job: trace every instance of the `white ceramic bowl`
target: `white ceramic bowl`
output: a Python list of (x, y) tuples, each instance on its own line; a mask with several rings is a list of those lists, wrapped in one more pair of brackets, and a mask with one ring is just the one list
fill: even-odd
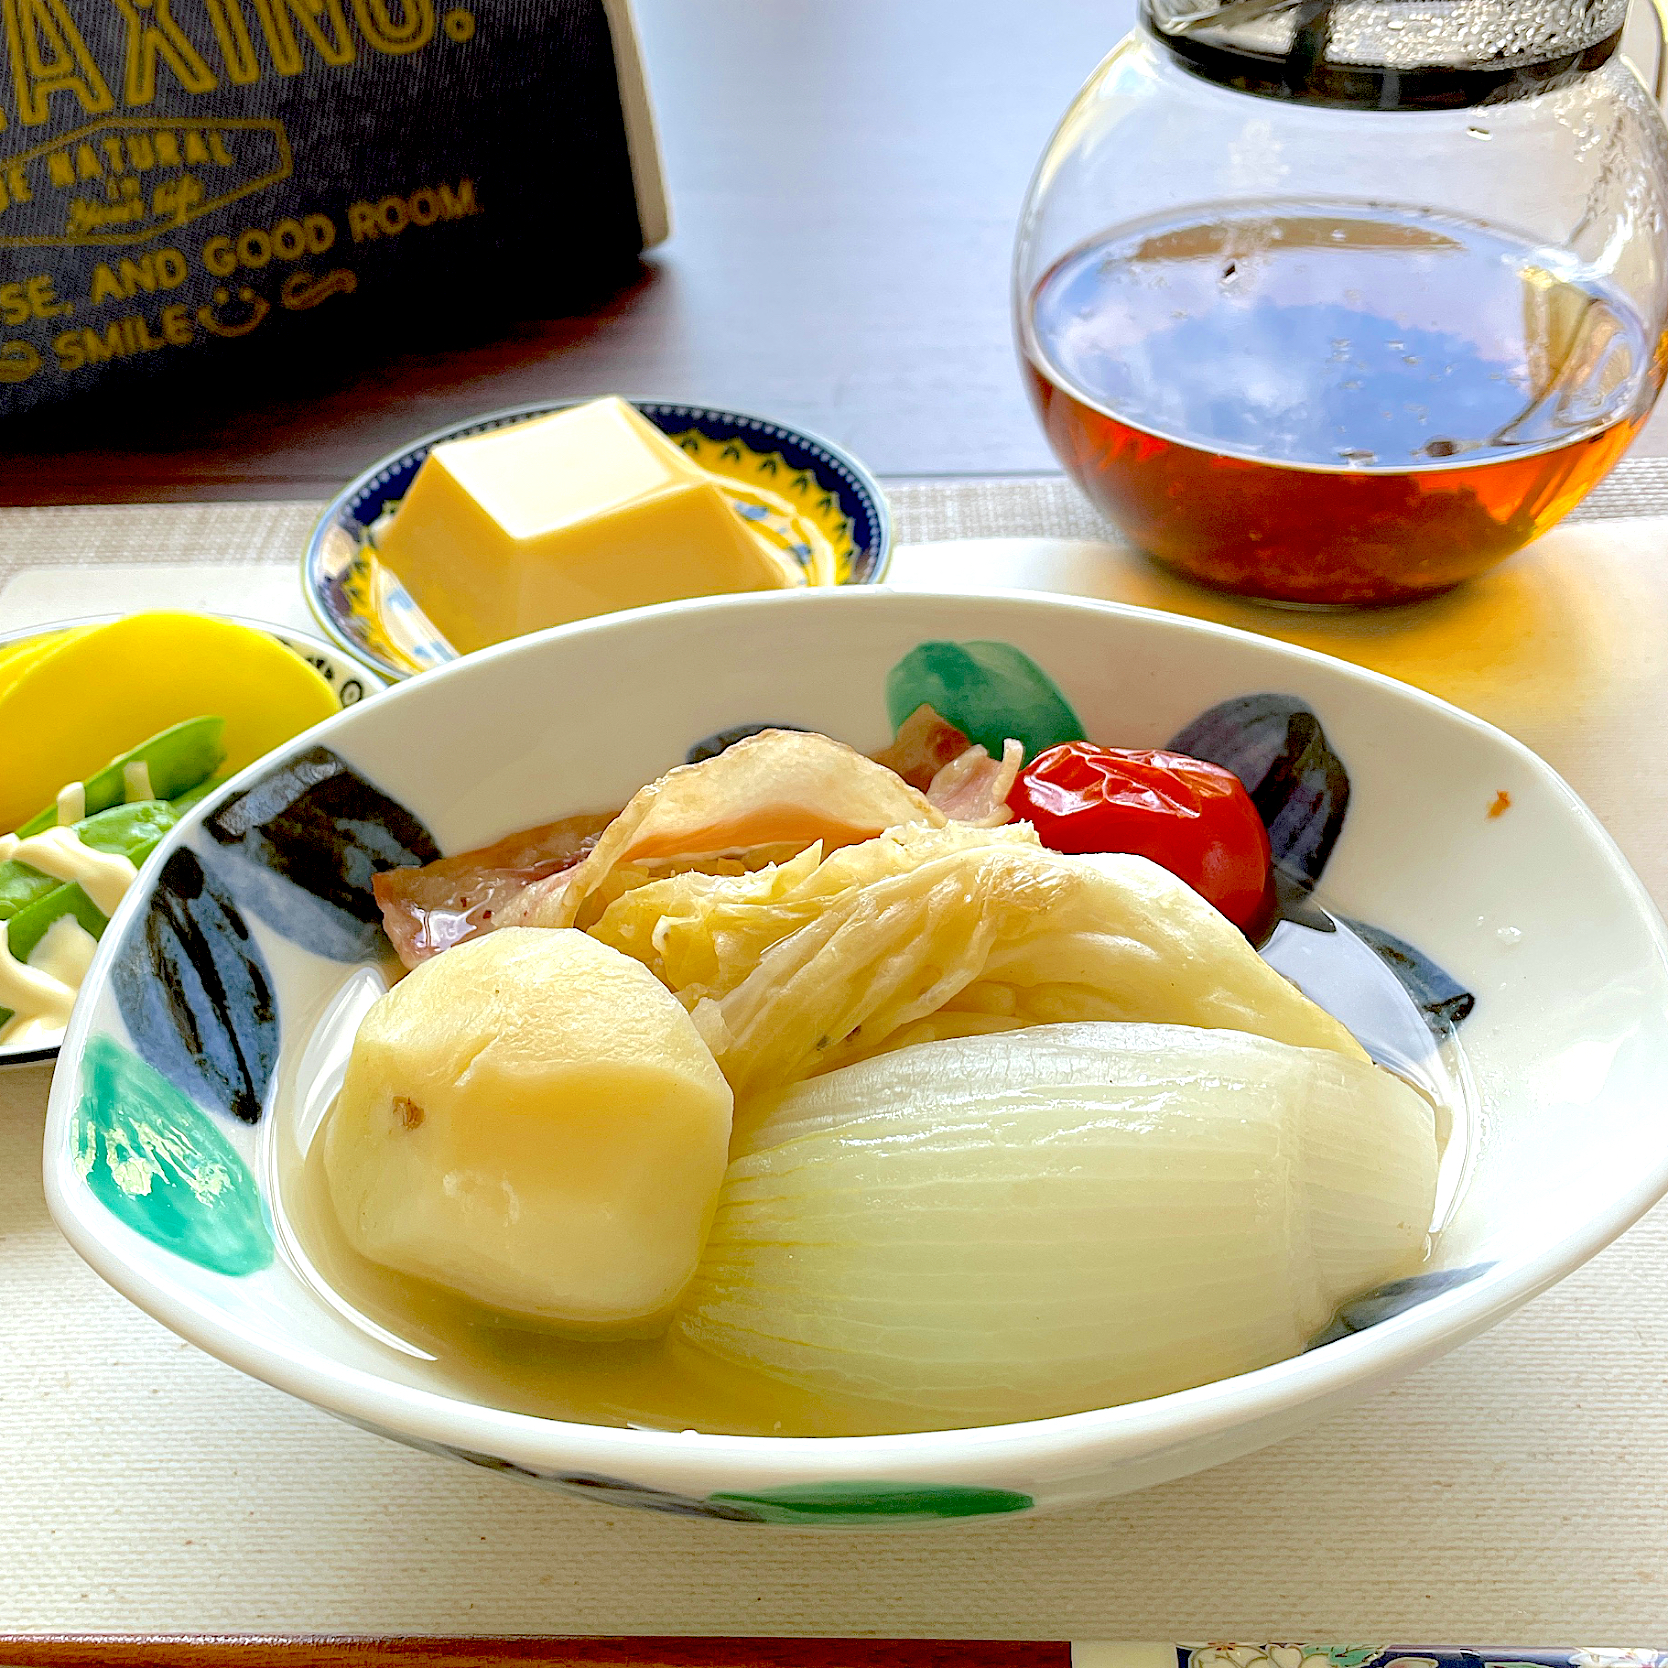
[[(264, 622), (232, 616), (219, 616), (270, 635), (315, 668), (330, 685), (344, 710), (386, 687), (386, 680), (361, 660), (310, 635)], [(108, 623), (122, 616), (113, 613), (71, 618), (0, 633), (0, 646), (68, 629)], [(40, 1044), (0, 1044), (0, 1067), (44, 1063), (57, 1057), (59, 1044), (52, 1042)]]
[[(1602, 828), (1549, 768), (1499, 731), (1412, 689), (1308, 652), (1197, 622), (1122, 607), (1031, 596), (930, 597), (874, 590), (714, 599), (591, 621), (475, 654), (327, 722), (232, 783), (173, 832), (107, 933), (70, 1030), (53, 1088), (45, 1148), (46, 1193), (65, 1234), (107, 1280), (185, 1338), (268, 1382), (395, 1439), (579, 1492), (681, 1513), (774, 1523), (910, 1523), (1077, 1504), (1178, 1476), (1269, 1443), (1473, 1336), (1595, 1254), (1668, 1191), (1668, 1127), (1660, 1090), (1668, 1060), (1668, 944), (1661, 919)], [(1280, 1365), (1145, 1403), (1026, 1424), (901, 1436), (805, 1441), (593, 1427), (519, 1415), (453, 1394), (431, 1366), (376, 1341), (317, 1296), (269, 1229), (276, 1090), (327, 998), (375, 947), (374, 915), (352, 877), (370, 847), (457, 850), (560, 815), (624, 800), (708, 733), (762, 720), (817, 728), (869, 749), (887, 740), (887, 671), (927, 638), (1014, 643), (1054, 675), (1099, 741), (1161, 746), (1208, 708), (1264, 692), (1262, 741), (1330, 751), (1347, 771), (1349, 802), (1317, 896), (1340, 914), (1375, 926), (1442, 1013), (1471, 1012), (1462, 1048), (1480, 1101), (1467, 1172), (1431, 1274), (1354, 1311), (1346, 1335)], [(200, 972), (209, 953), (229, 994), (215, 1016)], [(1339, 777), (1323, 810), (1343, 812)]]

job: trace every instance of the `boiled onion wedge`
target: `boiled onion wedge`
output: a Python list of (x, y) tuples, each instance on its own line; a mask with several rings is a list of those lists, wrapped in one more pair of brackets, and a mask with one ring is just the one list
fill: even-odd
[(1362, 1060), (1231, 1031), (1168, 1025), (1081, 1023), (926, 1043), (836, 1070), (754, 1105), (726, 1176), (706, 1251), (675, 1323), (689, 1344), (814, 1392), (868, 1398), (974, 1424), (1045, 1417), (1152, 1397), (1264, 1366), (1300, 1352), (1345, 1300), (1417, 1269), (1426, 1255), (1438, 1160), (1432, 1107), (1407, 1084)]

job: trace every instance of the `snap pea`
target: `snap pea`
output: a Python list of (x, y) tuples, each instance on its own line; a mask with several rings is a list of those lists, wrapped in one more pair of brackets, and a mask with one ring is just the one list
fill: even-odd
[[(217, 785), (213, 777), (171, 801), (147, 800), (108, 809), (71, 826), (78, 840), (96, 850), (125, 857), (137, 868), (179, 819)], [(8, 920), (65, 883), (15, 858), (0, 863), (0, 921)]]
[(6, 924), (8, 947), (15, 959), (25, 962), (54, 922), (64, 915), (73, 914), (81, 926), (97, 939), (109, 922), (78, 884), (58, 882), (51, 892), (17, 914)]
[[(126, 798), (125, 768), (132, 764), (144, 763), (155, 799), (172, 800), (208, 781), (226, 757), (222, 737), (224, 719), (212, 715), (187, 720), (150, 738), (84, 781), (86, 816), (124, 805)], [(38, 833), (57, 823), (56, 807), (47, 807), (16, 832), (24, 837)]]
[[(147, 800), (104, 810), (73, 825), (75, 836), (92, 849), (126, 858), (137, 867), (182, 814), (182, 804), (159, 800)], [(0, 863), (0, 920), (11, 919), (66, 884), (62, 881), (44, 874), (16, 858)]]
[[(81, 926), (97, 939), (108, 922), (79, 885), (72, 883), (52, 882), (52, 889), (5, 921), (7, 949), (16, 960), (25, 963), (53, 923), (67, 914), (73, 914)], [(0, 1006), (0, 1032), (12, 1020), (13, 1011)]]
[[(225, 755), (221, 740), (225, 721), (212, 715), (185, 721), (148, 739), (83, 782), (86, 814), (73, 828), (77, 838), (93, 849), (125, 857), (137, 867), (190, 805), (204, 794)], [(0, 864), (0, 921), (8, 922), (9, 949), (18, 960), (26, 959), (54, 920), (71, 913), (97, 938), (108, 921), (81, 889), (13, 859)], [(126, 804), (126, 766), (143, 762), (155, 798)], [(18, 832), (27, 838), (57, 824), (56, 806), (42, 811)], [(10, 1015), (0, 1015), (1, 1026)]]
[[(26, 961), (54, 922), (66, 914), (73, 914), (80, 925), (97, 940), (109, 922), (78, 883), (60, 881), (14, 859), (0, 864), (0, 923), (5, 923), (8, 952), (18, 961)], [(170, 828), (217, 785), (212, 775), (171, 801), (149, 800), (111, 807), (73, 825), (76, 836), (93, 849), (125, 857), (138, 868)], [(13, 1011), (0, 1007), (0, 1031), (11, 1021)]]

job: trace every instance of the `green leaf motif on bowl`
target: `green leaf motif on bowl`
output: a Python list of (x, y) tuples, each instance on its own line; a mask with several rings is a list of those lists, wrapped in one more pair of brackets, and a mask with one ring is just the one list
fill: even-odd
[(753, 1509), (764, 1522), (827, 1526), (879, 1527), (886, 1522), (937, 1520), (1010, 1513), (1032, 1509), (1035, 1500), (1028, 1494), (1002, 1489), (951, 1485), (924, 1485), (888, 1482), (803, 1484), (748, 1492), (720, 1492), (708, 1497), (714, 1502)]
[(887, 711), (895, 732), (917, 708), (926, 704), (998, 760), (1009, 737), (1024, 743), (1028, 760), (1062, 743), (1086, 739), (1083, 723), (1053, 679), (1024, 652), (1006, 642), (922, 642), (890, 670), (886, 685)]
[(82, 1092), (75, 1123), (76, 1169), (97, 1198), (120, 1220), (147, 1239), (203, 1267), (234, 1277), (255, 1273), (273, 1262), (274, 1248), (259, 1190), (245, 1161), (208, 1115), (150, 1066), (108, 1036), (89, 1038), (82, 1062)]

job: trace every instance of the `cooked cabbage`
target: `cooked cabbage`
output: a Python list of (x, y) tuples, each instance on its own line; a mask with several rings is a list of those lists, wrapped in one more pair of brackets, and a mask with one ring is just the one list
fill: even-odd
[(1235, 1030), (1364, 1059), (1350, 1033), (1261, 960), (1237, 929), (1184, 883), (1150, 861), (1130, 855), (1064, 856), (1043, 848), (1028, 824), (986, 829), (909, 825), (825, 856), (815, 846), (789, 862), (735, 877), (684, 873), (635, 888), (612, 902), (590, 930), (596, 937), (645, 963), (683, 1002), (739, 1098), (908, 1043), (1071, 1021), (1139, 1021)]
[(533, 885), (496, 917), (496, 926), (561, 927), (586, 924), (623, 885), (610, 883), (618, 871), (631, 870), (630, 884), (649, 878), (657, 870), (711, 867), (707, 859), (738, 858), (748, 870), (768, 856), (794, 853), (818, 841), (829, 849), (869, 839), (902, 822), (943, 825), (946, 816), (896, 774), (841, 743), (816, 733), (766, 730), (698, 763), (675, 768), (638, 792), (602, 834), (589, 854), (574, 867)]
[(705, 1253), (674, 1325), (696, 1347), (815, 1392), (865, 1398), (972, 1423), (1043, 1417), (1154, 1396), (1265, 1366), (1301, 1351), (1345, 1300), (1419, 1268), (1434, 1204), (1437, 1156), (1432, 1109), (1412, 1088), (1366, 1061), (1236, 1033), (1179, 1026), (1084, 1024), (931, 1044), (848, 1067), (764, 1100), (728, 1170)]

